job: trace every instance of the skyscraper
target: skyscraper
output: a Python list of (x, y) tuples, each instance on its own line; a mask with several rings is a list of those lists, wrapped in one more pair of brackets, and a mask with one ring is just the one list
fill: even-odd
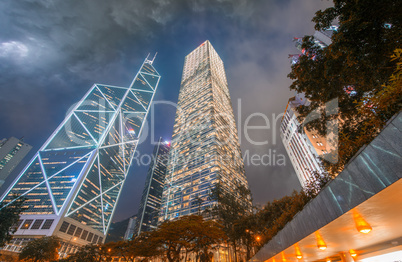
[(0, 187), (2, 186), (7, 178), (14, 169), (28, 153), (33, 147), (27, 144), (20, 139), (14, 138), (16, 137), (12, 137), (8, 139), (4, 139), (0, 141)]
[(296, 94), (295, 97), (290, 98), (283, 117), (282, 120), (280, 130), (280, 135), (285, 148), (293, 166), (300, 183), (304, 188), (313, 177), (315, 172), (320, 174), (324, 172), (319, 157), (328, 153), (327, 144), (325, 138), (313, 131), (309, 131), (304, 128), (302, 133), (299, 132), (301, 125), (297, 118), (298, 114), (296, 110), (297, 107), (305, 105), (308, 101), (303, 94)]
[[(314, 131), (307, 131), (297, 119), (298, 114), (296, 108), (300, 106), (308, 106), (310, 102), (309, 102), (304, 93), (296, 93), (294, 97), (290, 98), (286, 107), (281, 123), (280, 134), (282, 141), (290, 159), (300, 183), (303, 188), (313, 179), (315, 179), (314, 173), (322, 174), (325, 171), (322, 166), (320, 157), (324, 157), (334, 148), (327, 143), (327, 139)], [(324, 31), (315, 31), (312, 40), (315, 46), (319, 48), (324, 48), (331, 44), (331, 38), (333, 31), (337, 31), (337, 26), (332, 26)], [(292, 64), (298, 63), (300, 55), (305, 55), (306, 51), (302, 47), (302, 38), (294, 38), (295, 46), (303, 54), (295, 55), (290, 55)], [(303, 128), (302, 132), (299, 131)]]
[(118, 198), (129, 170), (142, 128), (160, 78), (153, 66), (153, 60), (146, 59), (129, 87), (119, 87), (107, 85), (95, 84), (79, 102), (73, 108), (61, 124), (44, 144), (1, 199), (6, 204), (13, 201), (13, 194), (26, 197), (25, 205), (28, 209), (23, 212), (12, 242), (4, 249), (12, 251), (19, 251), (24, 242), (37, 237), (55, 235), (62, 239), (61, 255), (74, 252), (77, 246), (93, 243), (102, 243), (108, 230)]
[(132, 239), (134, 234), (135, 228), (137, 221), (137, 217), (136, 215), (134, 216), (129, 218), (128, 224), (123, 239), (126, 240), (130, 240)]
[(173, 219), (185, 215), (196, 214), (200, 211), (217, 203), (209, 200), (210, 191), (216, 183), (221, 183), (224, 189), (231, 191), (238, 185), (248, 186), (244, 170), (244, 165), (241, 154), (233, 112), (223, 62), (209, 41), (205, 41), (185, 58), (184, 66), (173, 132), (168, 169), (163, 195), (162, 209), (159, 221)]
[(165, 180), (166, 170), (168, 158), (168, 154), (170, 149), (170, 142), (166, 142), (161, 137), (154, 149), (152, 160), (147, 175), (140, 205), (137, 215), (138, 216), (136, 225), (134, 235), (138, 235), (142, 232), (151, 231), (157, 227), (158, 218), (161, 206), (162, 196)]

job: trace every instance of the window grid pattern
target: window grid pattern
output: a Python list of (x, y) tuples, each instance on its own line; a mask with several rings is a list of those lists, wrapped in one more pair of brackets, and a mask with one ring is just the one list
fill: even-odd
[[(236, 185), (242, 185), (248, 188), (234, 117), (223, 62), (210, 43), (206, 41), (196, 49), (186, 56), (185, 61), (173, 131), (172, 146), (169, 155), (169, 162), (163, 194), (162, 206), (159, 221), (170, 220), (184, 215), (197, 214), (201, 211), (216, 204), (209, 200), (210, 190), (217, 183), (221, 183), (227, 191), (232, 192)], [(251, 200), (246, 200), (247, 204), (251, 206)]]

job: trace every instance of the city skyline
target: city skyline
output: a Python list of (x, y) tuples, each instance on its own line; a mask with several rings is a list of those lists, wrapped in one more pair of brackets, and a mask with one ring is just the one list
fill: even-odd
[[(297, 51), (292, 42), (292, 38), (314, 33), (313, 24), (310, 20), (316, 11), (332, 4), (327, 1), (312, 0), (301, 3), (297, 1), (256, 1), (247, 6), (240, 1), (221, 3), (213, 2), (206, 6), (188, 2), (166, 2), (165, 8), (159, 3), (138, 2), (134, 7), (128, 0), (112, 6), (109, 2), (67, 4), (63, 3), (46, 4), (46, 1), (29, 6), (11, 1), (3, 1), (4, 18), (1, 22), (5, 32), (0, 40), (1, 80), (2, 99), (0, 117), (3, 137), (16, 136), (25, 136), (25, 141), (34, 147), (27, 159), (32, 156), (65, 116), (71, 104), (77, 102), (77, 97), (83, 96), (94, 80), (126, 87), (134, 69), (148, 53), (158, 52), (156, 64), (164, 78), (161, 82), (164, 88), (155, 97), (155, 101), (168, 101), (176, 104), (184, 56), (207, 39), (211, 40), (215, 48), (225, 62), (226, 71), (236, 121), (242, 128), (247, 120), (250, 126), (265, 126), (267, 121), (259, 115), (247, 119), (255, 113), (261, 113), (269, 119), (272, 129), (249, 129), (247, 135), (254, 141), (270, 143), (262, 145), (254, 145), (248, 142), (243, 128), (239, 132), (243, 156), (268, 155), (271, 151), (272, 159), (287, 155), (279, 136), (280, 118), (275, 118), (284, 111), (284, 106), (292, 93), (288, 89), (290, 81), (286, 76), (290, 70), (288, 55)], [(254, 165), (249, 161), (245, 167), (255, 204), (262, 204), (300, 189), (299, 182), (287, 157), (284, 165)], [(132, 216), (138, 208), (147, 171), (148, 165), (139, 166), (141, 174), (129, 177), (115, 214), (116, 221)], [(156, 141), (161, 136), (166, 140), (170, 140), (176, 107), (160, 104), (155, 107), (154, 114), (156, 126), (152, 140)], [(138, 147), (140, 155), (152, 155), (151, 134)], [(75, 16), (70, 27), (66, 27), (58, 19), (68, 19)]]

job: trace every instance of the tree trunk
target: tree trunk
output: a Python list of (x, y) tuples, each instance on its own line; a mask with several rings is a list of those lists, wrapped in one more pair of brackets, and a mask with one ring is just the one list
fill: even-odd
[(233, 241), (234, 255), (234, 262), (235, 262), (239, 261), (237, 259), (237, 250), (236, 241)]

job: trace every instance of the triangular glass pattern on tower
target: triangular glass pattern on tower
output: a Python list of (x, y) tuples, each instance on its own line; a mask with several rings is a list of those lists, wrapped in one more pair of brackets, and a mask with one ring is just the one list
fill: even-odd
[(141, 74), (140, 73), (134, 82), (131, 88), (134, 90), (147, 91), (153, 92), (154, 90), (145, 80)]
[(148, 108), (149, 105), (153, 94), (148, 92), (145, 92), (133, 90), (132, 91), (135, 96), (142, 104), (145, 108)]
[(140, 71), (141, 73), (145, 73), (152, 74), (156, 76), (160, 77), (156, 70), (155, 69), (151, 64), (144, 64)]
[(104, 97), (106, 97), (112, 106), (116, 109), (119, 105), (127, 91), (128, 88), (124, 88), (109, 86), (97, 84), (98, 89), (103, 93)]
[(104, 140), (102, 146), (107, 146), (114, 145), (122, 143), (121, 130), (121, 119), (120, 114), (117, 114), (114, 120), (115, 121), (111, 123), (108, 128), (109, 128), (108, 132), (107, 132)]
[(117, 146), (108, 147), (99, 149), (100, 178), (101, 184), (101, 189), (103, 193), (123, 180), (124, 180), (124, 169), (123, 146), (115, 145)]
[(103, 205), (103, 211), (105, 227), (107, 228), (111, 220), (111, 218), (115, 205), (116, 205), (118, 196), (122, 187), (123, 183), (120, 183), (115, 186), (106, 192), (102, 195)]
[(105, 130), (108, 126), (110, 122), (110, 120), (113, 116), (114, 114), (113, 112), (97, 111), (99, 112), (87, 111), (79, 111), (75, 112), (75, 114), (78, 119), (79, 119), (95, 140), (97, 142), (99, 142), (100, 137), (101, 137)]
[(77, 162), (80, 159), (88, 154), (93, 151), (93, 149), (81, 148), (75, 149), (66, 149), (62, 151), (60, 150), (43, 151), (39, 153), (44, 171), (47, 179), (64, 169), (65, 169), (72, 164)]
[(141, 129), (141, 127), (145, 117), (145, 113), (123, 113), (123, 119), (122, 117), (123, 123), (123, 140), (126, 142), (136, 140), (138, 140), (139, 133)]
[(126, 169), (125, 170), (127, 176), (127, 167), (131, 164), (131, 160), (134, 154), (135, 148), (136, 150), (137, 141), (130, 141), (132, 142), (125, 143), (124, 146), (124, 157), (125, 165)]
[(77, 109), (78, 110), (82, 110), (89, 111), (87, 110), (102, 111), (114, 111), (115, 109), (113, 108), (109, 102), (96, 86), (93, 89), (84, 100)]
[(158, 76), (152, 75), (146, 73), (142, 73), (141, 75), (147, 82), (152, 88), (155, 88), (156, 84), (157, 85), (159, 78)]
[(102, 232), (105, 234), (103, 224), (102, 209), (102, 205), (101, 196), (99, 195), (98, 197), (88, 202), (80, 208), (74, 211), (72, 214), (68, 215), (71, 218), (81, 222), (82, 223)]
[(59, 172), (54, 175), (48, 179), (48, 185), (49, 183), (51, 193), (57, 209), (59, 211), (74, 185), (78, 178), (80, 174), (90, 155), (89, 154), (78, 160), (78, 161)]
[(121, 190), (128, 172), (151, 100), (159, 82), (160, 77), (152, 65), (153, 61), (146, 59), (130, 87), (120, 87), (98, 84), (93, 85), (85, 96), (66, 117), (62, 123), (42, 147), (3, 196), (1, 200), (7, 204), (11, 202), (15, 193), (28, 198), (24, 204), (29, 206), (26, 212), (30, 215), (42, 215), (52, 214), (52, 219), (56, 216), (68, 217), (82, 223), (81, 227), (89, 226), (105, 235), (110, 223)]
[(99, 173), (98, 163), (98, 159), (96, 158), (92, 166), (86, 176), (82, 184), (79, 192), (75, 198), (68, 212), (68, 213), (72, 212), (77, 209), (84, 205), (89, 201), (95, 198), (101, 194), (100, 186)]
[(132, 92), (130, 91), (127, 96), (122, 105), (121, 110), (124, 112), (146, 112), (146, 109)]
[[(44, 183), (45, 182), (45, 178), (39, 161), (38, 156), (36, 156), (29, 166), (18, 179), (13, 187), (13, 193), (19, 196), (23, 196), (28, 192), (32, 190), (39, 185)], [(8, 202), (12, 200), (13, 199), (13, 195), (9, 194), (4, 200), (4, 202)]]
[(69, 119), (66, 122), (49, 143), (46, 147), (46, 150), (55, 149), (75, 148), (90, 147), (94, 147), (96, 144), (95, 140), (91, 136), (78, 119), (77, 119), (75, 115), (71, 115)]

